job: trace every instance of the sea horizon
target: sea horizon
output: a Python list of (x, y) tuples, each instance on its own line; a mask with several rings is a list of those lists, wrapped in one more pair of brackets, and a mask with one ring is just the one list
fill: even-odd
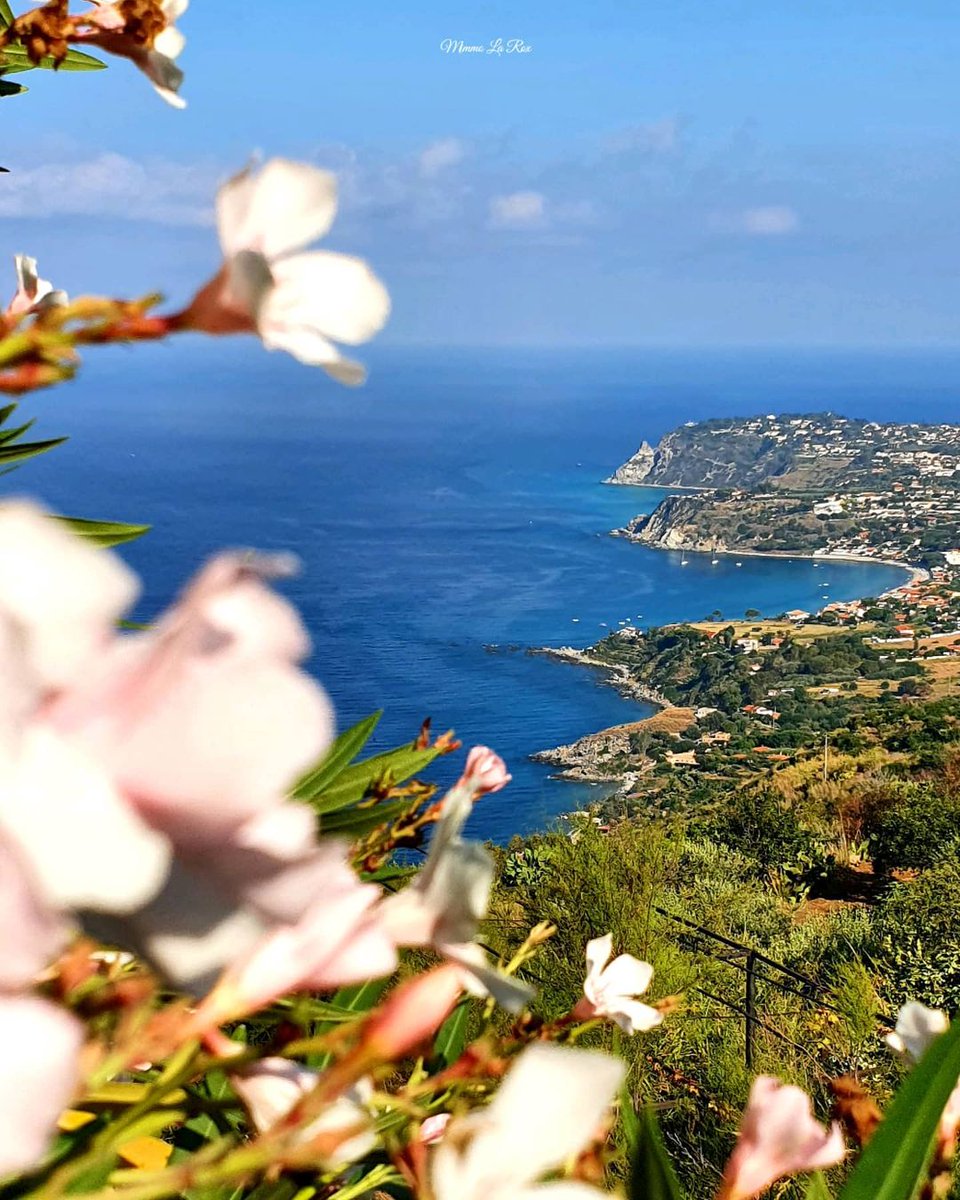
[[(7, 477), (6, 492), (33, 494), (70, 515), (153, 523), (152, 533), (121, 551), (146, 583), (137, 617), (153, 616), (205, 555), (223, 545), (295, 550), (305, 569), (287, 590), (301, 609), (315, 645), (309, 668), (331, 692), (342, 728), (381, 707), (386, 711), (371, 746), (380, 749), (412, 738), (427, 715), (437, 732), (453, 726), (466, 744), (489, 743), (506, 757), (515, 782), (477, 807), (471, 833), (498, 841), (542, 827), (600, 793), (558, 780), (528, 755), (600, 729), (649, 715), (651, 707), (622, 697), (595, 673), (527, 653), (542, 646), (586, 646), (627, 623), (641, 627), (702, 618), (717, 608), (732, 620), (752, 608), (766, 615), (884, 592), (904, 581), (903, 568), (881, 564), (807, 559), (690, 555), (643, 548), (609, 536), (611, 530), (652, 507), (668, 490), (608, 486), (601, 482), (640, 446), (688, 420), (766, 412), (830, 411), (877, 420), (950, 421), (960, 372), (960, 350), (912, 354), (781, 351), (496, 351), (375, 347), (367, 389), (346, 392), (287, 360), (254, 347), (191, 341), (175, 362), (158, 346), (108, 352), (92, 361), (76, 384), (22, 402), (23, 418), (37, 416), (36, 436), (71, 434), (71, 442)], [(436, 777), (449, 780), (457, 764), (441, 763)]]

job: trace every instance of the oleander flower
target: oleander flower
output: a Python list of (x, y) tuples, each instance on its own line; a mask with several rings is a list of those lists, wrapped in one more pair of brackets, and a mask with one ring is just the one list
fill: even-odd
[(45, 905), (63, 912), (78, 910), (91, 933), (142, 954), (175, 984), (199, 994), (207, 990), (228, 963), (243, 974), (245, 1000), (253, 1008), (296, 986), (334, 986), (393, 969), (395, 946), (368, 916), (380, 890), (356, 879), (343, 844), (317, 841), (312, 812), (285, 799), (290, 783), (329, 746), (334, 726), (327, 697), (296, 665), (309, 646), (297, 613), (266, 586), (266, 579), (290, 564), (232, 553), (211, 561), (175, 606), (146, 633), (118, 635), (114, 626), (135, 592), (135, 579), (111, 555), (86, 545), (31, 504), (0, 504), (0, 561), (17, 569), (0, 571), (0, 648), (6, 666), (0, 686), (0, 825), (21, 857)]
[(187, 310), (174, 319), (184, 327), (214, 334), (257, 332), (268, 349), (283, 349), (307, 365), (318, 365), (342, 383), (362, 384), (366, 373), (360, 364), (342, 356), (335, 343), (354, 345), (368, 340), (386, 323), (391, 303), (383, 285), (362, 259), (327, 251), (303, 252), (303, 248), (329, 232), (337, 210), (336, 176), (310, 165), (277, 158), (255, 171), (247, 167), (221, 187), (217, 200), (217, 222), (225, 263), (216, 276), (197, 293)]
[(758, 1076), (753, 1083), (736, 1145), (725, 1169), (720, 1194), (726, 1200), (742, 1200), (757, 1195), (777, 1180), (786, 1176), (825, 1168), (839, 1163), (846, 1153), (842, 1131), (835, 1121), (827, 1130), (815, 1120), (809, 1096), (800, 1088), (783, 1084), (773, 1076)]
[(570, 1181), (541, 1184), (537, 1181), (583, 1151), (594, 1138), (621, 1083), (625, 1069), (619, 1060), (598, 1053), (564, 1048), (548, 1043), (537, 1043), (522, 1051), (488, 1107), (450, 1124), (431, 1158), (431, 1182), (435, 1200), (535, 1200), (537, 1194), (548, 1200), (551, 1194), (562, 1200), (598, 1200), (602, 1193), (586, 1184)]
[(20, 316), (27, 313), (34, 313), (65, 305), (68, 301), (67, 293), (54, 288), (50, 282), (39, 277), (38, 272), (37, 259), (24, 255), (16, 255), (14, 259), (17, 279), (17, 290), (7, 307), (6, 312), (8, 316)]
[(0, 992), (10, 992), (29, 986), (66, 941), (67, 929), (54, 910), (46, 904), (15, 845), (0, 827), (0, 953)]
[[(320, 1077), (318, 1073), (287, 1059), (268, 1056), (230, 1076), (231, 1084), (247, 1111), (253, 1128), (260, 1133), (269, 1131), (288, 1115), (300, 1100), (312, 1091)], [(324, 1155), (332, 1166), (344, 1166), (361, 1158), (373, 1149), (377, 1141), (368, 1105), (373, 1090), (371, 1082), (363, 1077), (296, 1134), (297, 1144), (319, 1139), (335, 1145), (335, 1149)]]
[(75, 40), (94, 45), (107, 52), (130, 60), (145, 74), (161, 97), (172, 106), (181, 109), (186, 107), (186, 101), (178, 94), (185, 75), (175, 62), (185, 46), (185, 39), (175, 23), (186, 11), (190, 0), (94, 0), (95, 7), (81, 16), (80, 23), (89, 27), (76, 35)]
[(421, 1124), (418, 1132), (417, 1139), (422, 1145), (435, 1145), (440, 1142), (444, 1135), (451, 1119), (451, 1113), (442, 1112), (427, 1117)]
[[(950, 1021), (948, 1015), (942, 1011), (928, 1007), (917, 1001), (909, 1001), (900, 1009), (894, 1031), (886, 1035), (885, 1040), (890, 1049), (913, 1064), (919, 1062), (934, 1041), (949, 1028)], [(952, 1156), (960, 1127), (960, 1082), (949, 1097), (938, 1126), (938, 1140), (943, 1151)]]
[(894, 1032), (887, 1034), (885, 1040), (888, 1046), (896, 1053), (916, 1063), (920, 1060), (927, 1049), (937, 1037), (946, 1031), (949, 1025), (949, 1017), (942, 1011), (930, 1008), (917, 1001), (910, 1001), (899, 1010)]
[(83, 1029), (79, 1022), (66, 1011), (37, 996), (0, 996), (0, 1114), (0, 1177), (31, 1168), (41, 1160), (56, 1132), (57, 1119), (70, 1102), (79, 1080), (78, 1056), (83, 1042)]
[(609, 962), (612, 952), (612, 935), (609, 933), (588, 942), (586, 949), (587, 974), (584, 984), (584, 997), (573, 1012), (578, 1019), (588, 1019), (595, 1016), (606, 1017), (613, 1021), (628, 1034), (651, 1029), (663, 1022), (663, 1014), (657, 1009), (635, 999), (646, 991), (653, 977), (653, 966), (626, 953)]
[(505, 786), (510, 777), (501, 758), (484, 746), (471, 749), (463, 775), (446, 795), (423, 868), (408, 887), (386, 898), (378, 909), (378, 919), (399, 947), (432, 947), (440, 954), (463, 968), (465, 986), (475, 994), (491, 995), (509, 1011), (519, 1011), (532, 995), (532, 989), (490, 967), (485, 952), (475, 942), (480, 922), (486, 913), (495, 872), (493, 858), (482, 845), (465, 841), (459, 836), (477, 798)]

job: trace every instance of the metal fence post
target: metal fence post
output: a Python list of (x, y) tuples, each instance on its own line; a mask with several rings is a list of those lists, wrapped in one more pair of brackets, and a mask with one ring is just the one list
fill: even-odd
[(756, 1020), (755, 972), (756, 958), (755, 952), (751, 950), (746, 956), (745, 969), (745, 1065), (748, 1070), (752, 1070), (754, 1057), (754, 1035)]

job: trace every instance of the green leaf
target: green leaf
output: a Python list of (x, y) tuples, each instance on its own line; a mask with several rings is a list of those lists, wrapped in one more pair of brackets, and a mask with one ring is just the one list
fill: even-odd
[(0, 445), (0, 467), (4, 467), (8, 470), (18, 463), (48, 451), (64, 443), (68, 439), (65, 437), (30, 443), (22, 443), (18, 445)]
[(44, 57), (36, 64), (32, 62), (23, 46), (18, 43), (4, 47), (0, 52), (0, 72), (6, 74), (31, 70), (36, 68), (63, 71), (87, 71), (104, 69), (106, 64), (97, 58), (72, 48), (59, 64), (51, 56)]
[(130, 542), (149, 532), (151, 525), (140, 525), (66, 517), (55, 517), (57, 521), (68, 527), (71, 531), (85, 540), (104, 548), (112, 547)]
[(638, 1115), (637, 1137), (633, 1157), (628, 1195), (631, 1200), (682, 1200), (682, 1192), (663, 1142), (655, 1112), (651, 1106), (645, 1106)]
[(350, 766), (341, 771), (336, 780), (321, 793), (305, 798), (320, 815), (335, 812), (359, 801), (377, 784), (387, 779), (394, 784), (402, 783), (430, 764), (438, 755), (436, 748), (419, 749), (408, 745), (389, 752), (372, 757)]
[(832, 1195), (822, 1171), (816, 1171), (810, 1177), (805, 1192), (805, 1200), (833, 1200)]
[(320, 763), (303, 777), (293, 791), (293, 796), (298, 799), (305, 799), (321, 792), (328, 787), (365, 746), (381, 717), (383, 710), (379, 710), (340, 734)]
[[(377, 979), (339, 989), (333, 997), (331, 1003), (339, 1011), (356, 1017), (372, 1010), (379, 1001), (388, 984), (388, 979)], [(318, 1070), (324, 1069), (330, 1061), (330, 1054), (313, 1054), (306, 1057), (307, 1065)], [(319, 1021), (311, 1030), (311, 1036), (316, 1036), (329, 1030), (332, 1023), (328, 1021)], [(340, 1022), (346, 1018), (340, 1017)]]
[(418, 803), (408, 797), (397, 801), (384, 802), (368, 807), (354, 807), (335, 812), (322, 819), (322, 829), (324, 834), (333, 834), (350, 835), (354, 838), (372, 831), (409, 811), (412, 804)]
[(446, 1068), (458, 1060), (463, 1052), (467, 1037), (470, 1011), (468, 1002), (464, 999), (457, 1006), (440, 1028), (434, 1043), (434, 1057), (439, 1060), (438, 1069)]
[(960, 1020), (955, 1020), (946, 1033), (934, 1042), (897, 1092), (881, 1124), (863, 1152), (856, 1166), (839, 1195), (838, 1200), (911, 1200), (925, 1175), (940, 1117), (960, 1075)]
[(0, 0), (0, 24), (4, 27), (9, 26), (14, 21), (14, 15), (10, 6), (7, 0)]
[[(0, 97), (9, 96), (25, 93), (28, 90), (26, 86), (8, 81), (0, 77)], [(0, 169), (5, 170), (5, 167)]]

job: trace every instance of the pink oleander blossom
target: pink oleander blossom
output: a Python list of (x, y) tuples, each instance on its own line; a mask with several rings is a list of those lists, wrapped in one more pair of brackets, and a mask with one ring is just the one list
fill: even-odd
[(294, 780), (323, 753), (334, 735), (331, 708), (324, 694), (296, 665), (310, 646), (295, 611), (266, 586), (265, 579), (288, 563), (236, 554), (216, 558), (149, 632), (119, 636), (115, 624), (135, 593), (135, 581), (113, 556), (84, 544), (38, 509), (17, 502), (0, 505), (0, 563), (16, 563), (16, 570), (0, 570), (0, 647), (6, 667), (0, 688), (0, 822), (48, 905), (60, 910), (84, 909), (84, 923), (97, 935), (141, 953), (175, 984), (200, 994), (228, 964), (241, 965), (254, 992), (269, 1001), (282, 990), (353, 982), (369, 969), (387, 973), (395, 963), (395, 946), (368, 919), (380, 892), (355, 878), (343, 844), (317, 841), (313, 814), (284, 798)]
[[(318, 1073), (287, 1059), (268, 1057), (230, 1076), (231, 1084), (247, 1111), (254, 1129), (261, 1133), (270, 1131), (287, 1116), (300, 1100), (314, 1089), (320, 1077)], [(373, 1089), (369, 1080), (361, 1079), (297, 1133), (296, 1143), (305, 1143), (324, 1135), (332, 1141), (337, 1134), (344, 1134), (329, 1158), (331, 1165), (343, 1166), (362, 1158), (375, 1147), (377, 1141), (368, 1105)]]
[(0, 1177), (31, 1168), (40, 1161), (55, 1136), (58, 1117), (68, 1105), (79, 1082), (78, 1056), (83, 1042), (83, 1028), (73, 1016), (43, 998), (25, 995), (0, 997), (0, 1114)]
[(759, 1076), (754, 1081), (742, 1120), (738, 1140), (724, 1172), (721, 1194), (726, 1200), (741, 1200), (758, 1195), (779, 1178), (829, 1167), (841, 1162), (846, 1153), (842, 1131), (835, 1121), (827, 1130), (815, 1120), (809, 1096), (800, 1088), (783, 1084), (773, 1076)]
[(486, 746), (476, 746), (469, 752), (461, 781), (461, 785), (470, 790), (478, 797), (499, 791), (507, 785), (512, 779), (502, 758)]
[(186, 327), (213, 334), (256, 332), (268, 349), (282, 349), (308, 365), (319, 365), (338, 381), (354, 385), (364, 382), (365, 372), (360, 364), (343, 356), (334, 343), (359, 344), (372, 338), (386, 322), (391, 307), (385, 287), (361, 259), (328, 251), (304, 252), (303, 248), (328, 233), (338, 208), (336, 176), (310, 165), (277, 158), (257, 170), (245, 169), (221, 187), (217, 202), (218, 229), (225, 260), (222, 270), (198, 292), (188, 309), (177, 319)]

